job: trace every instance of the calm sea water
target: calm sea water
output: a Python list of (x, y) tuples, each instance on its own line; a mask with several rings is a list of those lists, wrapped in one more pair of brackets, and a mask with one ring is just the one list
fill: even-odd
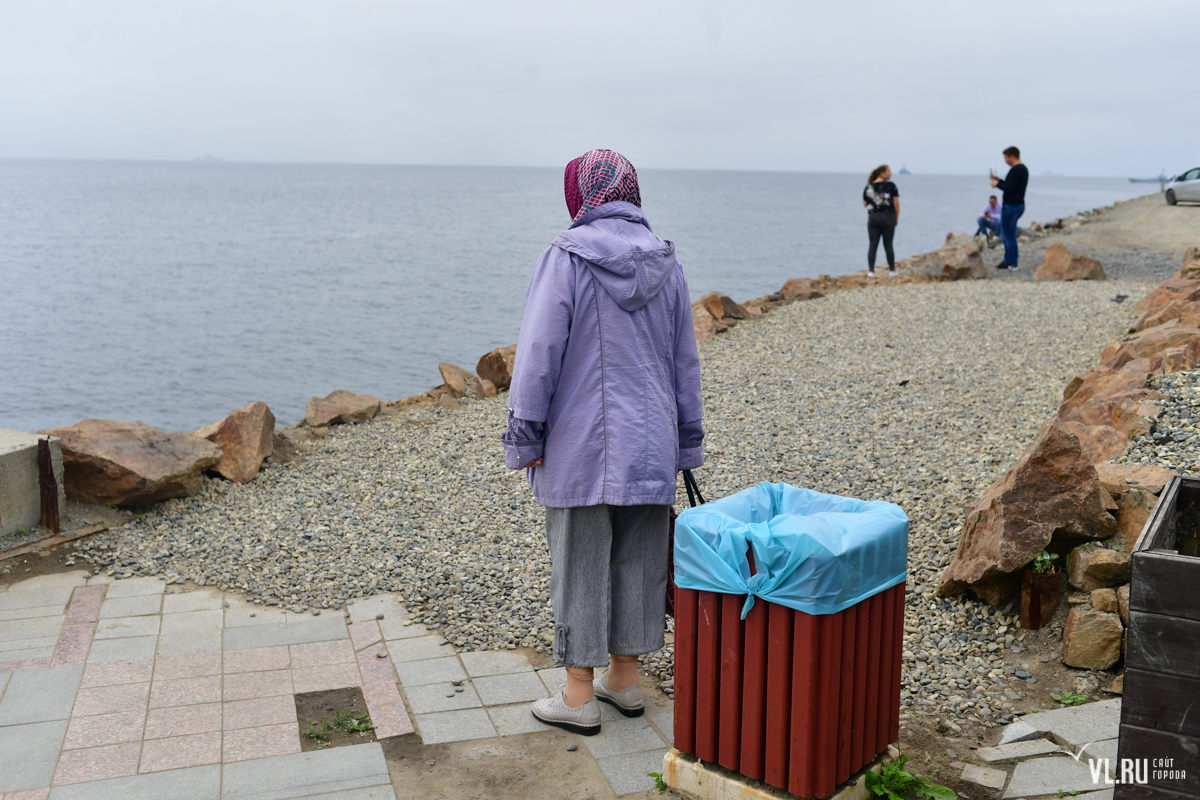
[[(95, 417), (142, 421), (172, 430), (193, 430), (254, 399), (267, 401), (283, 426), (300, 420), (307, 398), (343, 388), (394, 400), (440, 384), (436, 364), (445, 360), (472, 369), (482, 353), (517, 340), (527, 279), (537, 257), (567, 222), (558, 169), (202, 163), (0, 162), (0, 427), (30, 431)], [(645, 170), (640, 174), (645, 210), (658, 234), (675, 242), (694, 296), (716, 289), (742, 300), (774, 291), (787, 279), (862, 270), (867, 241), (860, 195), (866, 175)], [(971, 230), (990, 189), (983, 176), (897, 176), (903, 209), (895, 243), (898, 258), (934, 249), (950, 230)], [(1047, 220), (1146, 192), (1122, 179), (1033, 178), (1024, 221)]]

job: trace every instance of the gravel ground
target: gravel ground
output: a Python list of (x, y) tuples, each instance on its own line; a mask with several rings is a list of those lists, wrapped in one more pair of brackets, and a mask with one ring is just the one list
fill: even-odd
[(1148, 386), (1164, 395), (1165, 399), (1152, 402), (1163, 412), (1156, 421), (1154, 431), (1148, 436), (1134, 437), (1132, 445), (1123, 455), (1114, 459), (1117, 463), (1151, 464), (1161, 466), (1191, 477), (1200, 477), (1200, 373), (1200, 369), (1176, 373), (1151, 380)]
[[(1131, 305), (1150, 285), (1121, 283), (1132, 302), (1113, 304), (1113, 283), (1033, 284), (1023, 280), (878, 287), (795, 304), (701, 344), (709, 462), (696, 476), (707, 495), (715, 498), (764, 480), (899, 503), (910, 515), (910, 603), (906, 617), (905, 703), (925, 711), (991, 718), (1006, 711), (1001, 678), (1015, 669), (1004, 665), (1005, 648), (1021, 652), (1014, 618), (970, 601), (934, 599), (931, 587), (951, 557), (967, 508), (1022, 450), (1044, 419), (1054, 413), (1067, 380), (1094, 365), (1099, 351), (1130, 324)], [(116, 575), (153, 575), (240, 590), (255, 601), (318, 613), (377, 591), (399, 591), (423, 621), (462, 649), (531, 647), (544, 652), (553, 632), (547, 592), (550, 571), (539, 509), (533, 502), (522, 474), (506, 471), (498, 438), (504, 423), (504, 398), (465, 404), (458, 412), (432, 407), (335, 430), (304, 459), (288, 466), (269, 466), (248, 486), (207, 479), (201, 495), (164, 504), (135, 524), (80, 542), (77, 554)], [(645, 660), (651, 674), (671, 679), (671, 646)]]

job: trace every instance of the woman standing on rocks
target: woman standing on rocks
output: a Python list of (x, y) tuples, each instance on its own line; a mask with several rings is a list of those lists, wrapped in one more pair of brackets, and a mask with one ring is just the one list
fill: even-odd
[[(592, 150), (568, 163), (564, 176), (566, 203), (573, 222), (541, 256), (529, 284), (511, 385), (508, 425), (503, 438), (509, 468), (527, 468), (534, 495), (546, 511), (546, 534), (552, 559), (551, 597), (555, 620), (552, 658), (568, 668), (565, 689), (533, 705), (533, 715), (543, 722), (588, 736), (600, 732), (600, 699), (630, 717), (644, 713), (636, 657), (663, 647), (668, 545), (668, 506), (675, 500), (677, 470), (701, 466), (703, 435), (699, 364), (687, 284), (672, 243), (654, 235), (642, 210), (636, 171), (629, 161), (614, 151)], [(593, 667), (609, 668), (594, 678)]]
[(868, 210), (869, 249), (868, 254), (868, 277), (875, 277), (875, 264), (878, 244), (882, 237), (885, 252), (889, 267), (889, 276), (893, 277), (897, 276), (893, 246), (893, 237), (895, 228), (898, 223), (900, 205), (898, 188), (891, 181), (891, 172), (889, 166), (885, 164), (873, 169), (869, 176), (868, 183), (863, 192), (863, 204)]

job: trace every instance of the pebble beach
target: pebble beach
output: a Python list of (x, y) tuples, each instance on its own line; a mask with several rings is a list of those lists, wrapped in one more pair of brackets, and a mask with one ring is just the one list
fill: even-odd
[[(765, 481), (780, 481), (825, 492), (897, 502), (911, 518), (903, 703), (920, 709), (986, 718), (1003, 713), (1004, 653), (1019, 645), (1014, 610), (996, 610), (970, 600), (939, 600), (931, 592), (971, 505), (1023, 450), (1043, 420), (1055, 412), (1067, 381), (1092, 366), (1104, 345), (1120, 336), (1130, 322), (1132, 305), (1152, 284), (1135, 281), (1038, 284), (1006, 276), (988, 281), (877, 287), (790, 305), (700, 344), (707, 428), (706, 463), (696, 477), (710, 499)], [(382, 591), (399, 592), (420, 621), (460, 650), (528, 648), (545, 654), (553, 631), (548, 589), (550, 570), (541, 510), (531, 497), (524, 474), (506, 470), (499, 438), (506, 417), (505, 396), (449, 408), (422, 407), (357, 425), (337, 426), (302, 459), (289, 465), (267, 465), (254, 482), (242, 485), (208, 478), (200, 495), (165, 503), (131, 524), (78, 542), (72, 556), (115, 576), (147, 575), (240, 591), (250, 600), (303, 613), (341, 614), (345, 603)], [(671, 644), (643, 660), (667, 692), (673, 687)]]

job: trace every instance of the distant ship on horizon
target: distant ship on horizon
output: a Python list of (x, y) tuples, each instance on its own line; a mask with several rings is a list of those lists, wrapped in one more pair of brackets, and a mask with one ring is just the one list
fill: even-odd
[(1164, 183), (1170, 181), (1170, 177), (1166, 176), (1164, 168), (1157, 177), (1147, 178), (1129, 178), (1128, 180), (1132, 183)]
[(906, 165), (905, 165), (900, 168), (898, 175), (911, 175), (912, 173), (911, 172), (907, 170)]

